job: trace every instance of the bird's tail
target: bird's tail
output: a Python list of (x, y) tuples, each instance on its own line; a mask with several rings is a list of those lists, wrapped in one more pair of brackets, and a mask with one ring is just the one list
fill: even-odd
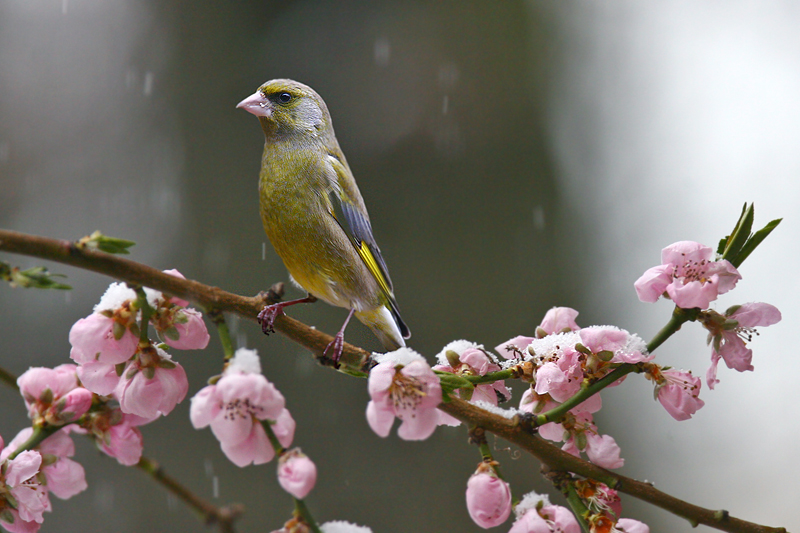
[(406, 346), (401, 329), (408, 335), (408, 329), (401, 320), (402, 327), (399, 325), (392, 313), (387, 307), (382, 306), (376, 309), (357, 312), (355, 314), (356, 318), (372, 330), (381, 342), (387, 351), (392, 351)]

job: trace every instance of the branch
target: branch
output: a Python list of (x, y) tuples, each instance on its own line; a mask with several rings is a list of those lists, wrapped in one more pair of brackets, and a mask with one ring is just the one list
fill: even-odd
[[(688, 519), (693, 525), (702, 524), (724, 531), (739, 533), (786, 533), (785, 529), (759, 525), (732, 517), (725, 511), (714, 511), (691, 504), (657, 490), (652, 485), (613, 473), (572, 455), (532, 434), (532, 425), (519, 417), (512, 420), (493, 414), (463, 400), (452, 398), (450, 402), (441, 404), (438, 408), (471, 426), (479, 426), (523, 448), (552, 469), (567, 471), (602, 482), (613, 488)], [(253, 320), (264, 305), (271, 302), (264, 294), (250, 298), (240, 296), (190, 280), (184, 280), (130, 260), (101, 252), (80, 249), (70, 242), (4, 230), (0, 230), (0, 250), (51, 260), (100, 273), (124, 281), (146, 286), (193, 301), (210, 310), (231, 312)], [(282, 314), (275, 322), (275, 329), (294, 341), (309, 349), (320, 359), (332, 337)], [(340, 370), (353, 373), (364, 373), (368, 371), (370, 354), (361, 348), (345, 343)]]
[[(254, 297), (245, 297), (190, 280), (184, 280), (164, 273), (152, 267), (120, 257), (102, 252), (79, 248), (73, 242), (32, 235), (6, 230), (0, 230), (0, 250), (54, 261), (105, 275), (119, 280), (152, 288), (196, 303), (212, 312), (217, 311), (231, 312), (253, 321), (264, 306), (274, 302), (264, 292)], [(279, 315), (274, 324), (274, 329), (310, 350), (321, 360), (325, 349), (334, 338), (285, 315)], [(365, 374), (369, 359), (369, 352), (345, 342), (340, 361), (340, 371)]]
[(234, 523), (241, 515), (244, 509), (241, 504), (233, 504), (221, 508), (207, 502), (193, 493), (173, 478), (165, 473), (157, 462), (143, 456), (136, 466), (151, 476), (168, 490), (182, 500), (189, 506), (200, 513), (207, 525), (218, 524), (221, 533), (234, 533)]
[(450, 402), (441, 404), (439, 409), (468, 424), (481, 426), (498, 436), (519, 446), (536, 457), (553, 470), (567, 471), (602, 482), (610, 487), (662, 508), (672, 513), (685, 518), (694, 525), (701, 524), (724, 531), (739, 533), (786, 533), (785, 528), (774, 528), (757, 524), (732, 517), (726, 511), (706, 509), (686, 502), (656, 489), (651, 485), (609, 471), (572, 455), (536, 436), (529, 432), (530, 425), (520, 417), (509, 419), (496, 415), (458, 398), (452, 398)]

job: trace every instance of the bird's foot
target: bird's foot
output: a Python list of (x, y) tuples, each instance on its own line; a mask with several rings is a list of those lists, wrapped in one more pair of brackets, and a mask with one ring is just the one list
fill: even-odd
[(340, 358), (343, 351), (344, 337), (343, 332), (340, 332), (335, 335), (333, 339), (327, 346), (323, 353), (323, 357), (328, 357), (332, 360), (334, 364), (338, 364)]
[(257, 318), (258, 323), (261, 325), (263, 333), (267, 335), (274, 332), (274, 321), (279, 315), (283, 313), (284, 303), (278, 303), (266, 306), (258, 313)]
[(305, 298), (298, 299), (285, 302), (280, 302), (266, 306), (261, 310), (257, 316), (257, 321), (262, 327), (262, 331), (267, 335), (274, 332), (274, 323), (278, 316), (284, 313), (284, 308), (301, 303), (310, 303), (314, 302), (318, 299), (310, 294)]
[(351, 309), (344, 323), (331, 342), (327, 346), (322, 355), (323, 358), (328, 357), (328, 352), (331, 351), (330, 358), (338, 369), (338, 363), (343, 351), (344, 337), (344, 332), (350, 319), (356, 310)]

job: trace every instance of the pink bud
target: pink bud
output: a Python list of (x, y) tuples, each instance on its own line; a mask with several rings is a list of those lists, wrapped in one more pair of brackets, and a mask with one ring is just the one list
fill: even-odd
[(187, 321), (182, 323), (175, 322), (173, 325), (179, 336), (177, 339), (172, 339), (168, 336), (164, 334), (164, 339), (166, 344), (174, 348), (183, 350), (194, 349), (202, 349), (206, 347), (210, 339), (210, 335), (202, 318), (202, 314), (191, 308), (186, 308), (177, 313), (184, 316)]
[(308, 495), (315, 485), (317, 477), (317, 470), (315, 464), (306, 455), (301, 452), (299, 448), (295, 448), (282, 455), (278, 464), (278, 479), (281, 487), (294, 497), (301, 500)]
[(79, 418), (88, 411), (92, 404), (93, 396), (92, 392), (82, 387), (71, 391), (61, 398), (62, 399), (55, 404), (56, 416), (61, 423), (71, 422)]
[(476, 471), (469, 479), (466, 492), (466, 501), (469, 513), (474, 522), (481, 527), (486, 529), (500, 525), (508, 519), (511, 509), (511, 493), (509, 485), (504, 481), (498, 478), (492, 467), (486, 463), (481, 463)]

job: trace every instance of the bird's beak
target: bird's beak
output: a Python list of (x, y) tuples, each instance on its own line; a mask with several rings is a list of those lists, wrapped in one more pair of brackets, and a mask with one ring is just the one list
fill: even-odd
[(242, 108), (256, 116), (261, 117), (270, 118), (272, 114), (272, 106), (270, 101), (266, 98), (263, 95), (259, 90), (257, 92), (241, 101), (236, 107), (238, 108)]

